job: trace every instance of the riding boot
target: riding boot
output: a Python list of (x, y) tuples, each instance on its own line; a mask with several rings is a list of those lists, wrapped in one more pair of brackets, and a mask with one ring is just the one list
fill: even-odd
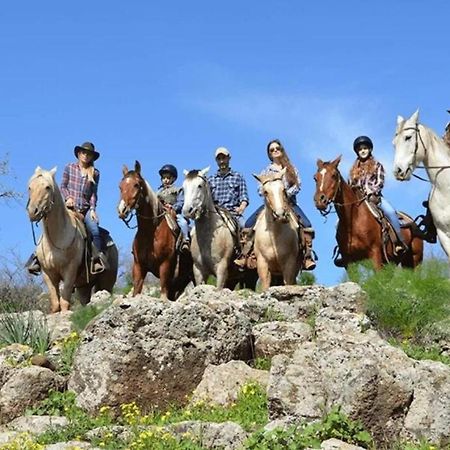
[(92, 253), (91, 258), (90, 270), (91, 274), (97, 274), (109, 269), (109, 264), (106, 256), (103, 252), (98, 250), (96, 246), (92, 242), (91, 249)]
[(238, 266), (240, 270), (244, 270), (247, 265), (247, 262), (250, 255), (252, 253), (254, 241), (254, 228), (244, 228), (241, 232), (241, 252), (239, 256), (233, 262)]
[(35, 253), (32, 253), (27, 261), (24, 266), (28, 271), (31, 274), (36, 276), (41, 274), (41, 266), (39, 261)]
[(313, 228), (304, 228), (303, 231), (305, 240), (305, 244), (306, 248), (305, 249), (304, 258), (302, 264), (302, 269), (306, 271), (315, 269), (316, 265), (314, 254), (312, 247), (312, 243), (314, 238), (315, 233)]

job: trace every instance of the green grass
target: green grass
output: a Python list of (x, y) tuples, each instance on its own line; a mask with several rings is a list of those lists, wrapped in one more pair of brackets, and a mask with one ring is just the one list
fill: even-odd
[(369, 263), (356, 264), (349, 267), (348, 278), (359, 284), (368, 293), (367, 308), (367, 313), (375, 322), (378, 329), (388, 335), (402, 340), (414, 338), (419, 339), (429, 332), (430, 325), (441, 320), (449, 315), (450, 301), (450, 284), (447, 277), (447, 266), (443, 262), (435, 260), (429, 260), (414, 271), (407, 269), (402, 269), (392, 265), (385, 266), (382, 270), (375, 272)]
[(92, 320), (110, 306), (110, 302), (104, 304), (98, 305), (89, 304), (85, 306), (80, 305), (72, 314), (70, 317), (72, 324), (73, 329), (78, 332), (83, 331), (91, 320)]

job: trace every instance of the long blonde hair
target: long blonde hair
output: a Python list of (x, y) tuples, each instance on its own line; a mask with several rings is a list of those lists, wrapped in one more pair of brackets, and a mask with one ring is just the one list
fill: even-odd
[(282, 168), (286, 168), (286, 179), (289, 186), (299, 186), (299, 180), (297, 176), (296, 172), (282, 144), (279, 139), (275, 139), (270, 141), (267, 145), (267, 154), (270, 160), (273, 162), (273, 158), (272, 157), (269, 149), (271, 144), (275, 143), (279, 145), (282, 155), (280, 161)]

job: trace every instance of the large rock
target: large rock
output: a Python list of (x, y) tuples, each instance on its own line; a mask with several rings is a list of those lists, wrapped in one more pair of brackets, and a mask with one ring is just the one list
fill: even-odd
[(51, 429), (68, 427), (69, 421), (66, 417), (62, 416), (44, 416), (32, 415), (30, 416), (22, 416), (15, 419), (7, 424), (7, 429), (12, 431), (23, 432), (30, 432), (34, 434), (41, 434)]
[(168, 302), (143, 296), (123, 299), (117, 302), (89, 325), (83, 335), (81, 344), (75, 358), (73, 370), (69, 382), (69, 389), (76, 392), (78, 405), (93, 413), (102, 405), (108, 405), (114, 408), (121, 404), (134, 401), (145, 406), (166, 406), (170, 403), (184, 402), (187, 394), (191, 394), (200, 381), (207, 364), (222, 364), (234, 359), (251, 360), (251, 327), (249, 319), (239, 312), (226, 291), (209, 291), (211, 295), (197, 297), (195, 288), (192, 295), (195, 301), (189, 299), (179, 302)]
[(225, 406), (235, 402), (237, 399), (239, 391), (246, 383), (253, 381), (266, 388), (268, 382), (269, 372), (252, 368), (242, 361), (232, 361), (217, 366), (215, 365), (209, 365), (204, 372), (202, 380), (195, 390), (191, 399), (191, 403), (194, 404), (199, 401), (204, 401)]
[(9, 373), (9, 377), (0, 388), (0, 423), (6, 423), (23, 414), (27, 408), (32, 406), (41, 400), (47, 397), (50, 389), (57, 390), (62, 390), (65, 384), (65, 379), (48, 369), (36, 366), (28, 367), (17, 369)]
[(332, 406), (340, 405), (344, 413), (356, 420), (360, 420), (379, 442), (394, 441), (401, 437), (414, 440), (424, 437), (443, 446), (450, 441), (450, 368), (440, 363), (410, 360), (401, 350), (391, 346), (374, 331), (369, 329), (370, 323), (360, 311), (357, 299), (359, 295), (356, 289), (353, 300), (346, 298), (339, 299), (342, 288), (334, 289), (335, 298), (326, 299), (316, 318), (316, 339), (299, 345), (292, 357), (280, 355), (273, 358), (268, 390), (269, 400), (269, 415), (272, 420), (297, 421), (313, 421), (322, 418), (324, 408), (328, 411)]

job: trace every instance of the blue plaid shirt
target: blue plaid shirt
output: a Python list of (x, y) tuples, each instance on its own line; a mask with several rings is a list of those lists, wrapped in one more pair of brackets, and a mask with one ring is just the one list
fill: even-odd
[(82, 174), (78, 162), (67, 164), (64, 170), (60, 187), (65, 200), (70, 197), (74, 200), (74, 206), (75, 210), (85, 213), (90, 209), (95, 209), (97, 202), (97, 192), (100, 175), (99, 171), (95, 168), (94, 175), (95, 184), (88, 180), (87, 175)]
[(225, 175), (221, 174), (219, 170), (213, 175), (208, 178), (214, 203), (234, 213), (243, 201), (249, 202), (246, 183), (242, 175), (230, 169)]

